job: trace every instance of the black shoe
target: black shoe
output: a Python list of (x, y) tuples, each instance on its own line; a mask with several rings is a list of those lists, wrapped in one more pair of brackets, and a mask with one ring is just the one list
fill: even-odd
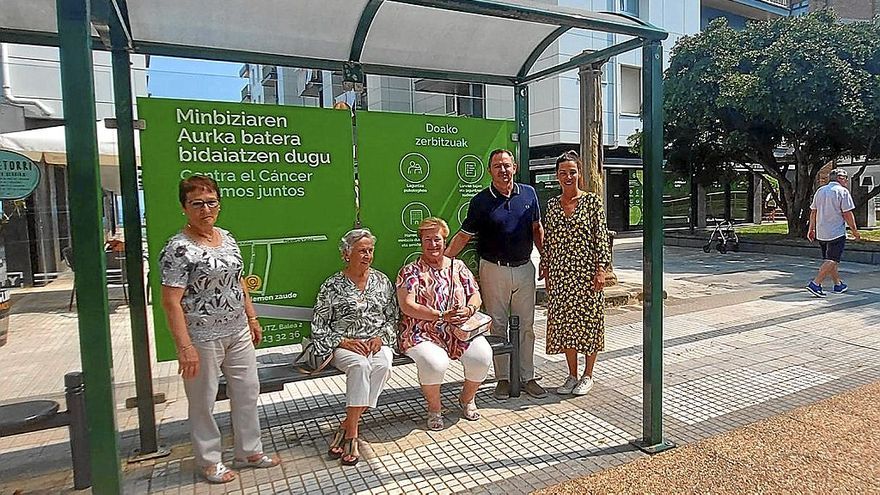
[(496, 387), (493, 396), (498, 400), (507, 400), (510, 395), (510, 382), (507, 380), (499, 380), (496, 385)]

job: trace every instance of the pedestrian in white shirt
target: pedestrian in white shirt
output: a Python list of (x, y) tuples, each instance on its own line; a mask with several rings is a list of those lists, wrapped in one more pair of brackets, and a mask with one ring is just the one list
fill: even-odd
[(854, 205), (851, 194), (846, 187), (848, 175), (844, 169), (834, 169), (829, 174), (829, 183), (817, 190), (811, 205), (810, 221), (807, 237), (811, 242), (818, 239), (824, 261), (815, 278), (806, 286), (807, 290), (817, 297), (826, 297), (821, 285), (825, 278), (830, 276), (834, 284), (833, 293), (844, 293), (848, 287), (840, 278), (838, 268), (845, 245), (846, 237), (846, 226), (849, 226), (856, 240), (861, 239), (853, 215)]

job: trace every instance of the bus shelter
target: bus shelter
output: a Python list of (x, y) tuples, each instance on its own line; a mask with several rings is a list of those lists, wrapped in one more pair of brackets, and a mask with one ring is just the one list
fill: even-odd
[[(119, 493), (122, 481), (118, 454), (105, 259), (94, 254), (102, 251), (101, 194), (92, 59), (92, 50), (111, 50), (123, 204), (140, 429), (141, 455), (148, 456), (158, 450), (153, 401), (142, 260), (130, 60), (131, 54), (183, 57), (339, 71), (350, 84), (364, 83), (366, 74), (385, 75), (500, 85), (513, 87), (521, 182), (528, 180), (529, 146), (529, 86), (536, 81), (574, 69), (582, 69), (606, 62), (612, 56), (642, 48), (643, 80), (644, 241), (643, 248), (643, 437), (634, 442), (649, 453), (667, 448), (662, 429), (662, 266), (662, 42), (668, 34), (644, 21), (618, 13), (599, 13), (548, 5), (528, 0), (281, 0), (215, 2), (208, 9), (202, 0), (31, 0), (6, 3), (0, 14), (0, 42), (59, 46), (68, 163), (73, 253), (78, 268), (75, 284), (82, 365), (84, 371), (92, 473), (95, 493)], [(545, 49), (571, 29), (614, 34), (618, 43), (596, 51), (587, 51), (539, 70), (535, 66)]]

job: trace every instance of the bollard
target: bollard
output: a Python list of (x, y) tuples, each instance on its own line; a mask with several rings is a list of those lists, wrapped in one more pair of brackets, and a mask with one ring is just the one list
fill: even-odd
[(64, 378), (66, 403), (70, 421), (69, 426), (70, 443), (74, 476), (74, 489), (79, 490), (91, 487), (90, 458), (87, 427), (83, 379), (82, 372), (66, 373)]
[(520, 396), (521, 383), (520, 364), (520, 320), (518, 315), (511, 315), (509, 318), (509, 341), (511, 345), (511, 350), (509, 362), (510, 370), (510, 396), (515, 398)]

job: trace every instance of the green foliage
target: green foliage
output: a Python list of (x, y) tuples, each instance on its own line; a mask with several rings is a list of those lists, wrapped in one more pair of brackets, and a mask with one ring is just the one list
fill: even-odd
[(819, 169), (829, 161), (847, 155), (875, 157), (880, 152), (880, 20), (845, 24), (839, 23), (833, 12), (825, 10), (802, 16), (750, 23), (742, 30), (731, 29), (724, 18), (715, 19), (703, 33), (682, 38), (673, 50), (664, 86), (665, 133), (668, 168), (682, 173), (693, 174), (697, 181), (704, 184), (726, 179), (735, 165), (761, 164), (769, 176), (779, 182), (782, 206), (790, 220), (793, 233), (800, 234), (809, 212), (809, 201)]

